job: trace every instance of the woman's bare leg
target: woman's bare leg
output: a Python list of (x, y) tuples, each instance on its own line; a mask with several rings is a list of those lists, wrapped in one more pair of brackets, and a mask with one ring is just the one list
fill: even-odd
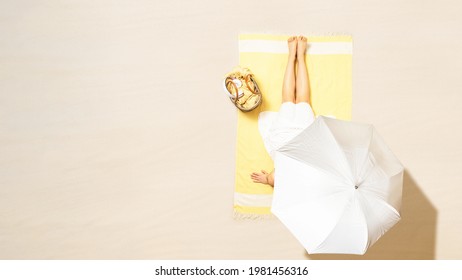
[(310, 104), (310, 93), (307, 67), (305, 61), (305, 55), (307, 44), (307, 38), (300, 35), (297, 39), (297, 68), (296, 91), (296, 102), (294, 103), (306, 102)]
[(284, 76), (282, 92), (282, 103), (290, 101), (295, 103), (295, 85), (296, 81), (295, 76), (295, 63), (297, 55), (297, 38), (294, 36), (288, 39), (288, 45), (289, 51), (288, 60)]

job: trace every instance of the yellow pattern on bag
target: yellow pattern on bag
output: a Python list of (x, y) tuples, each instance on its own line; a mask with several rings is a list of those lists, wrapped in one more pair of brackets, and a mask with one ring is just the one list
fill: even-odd
[(230, 73), (226, 74), (224, 81), (225, 90), (228, 92), (230, 100), (232, 101), (237, 108), (244, 112), (248, 112), (254, 109), (260, 105), (262, 101), (262, 95), (253, 75), (249, 68), (243, 68), (238, 66), (233, 69)]

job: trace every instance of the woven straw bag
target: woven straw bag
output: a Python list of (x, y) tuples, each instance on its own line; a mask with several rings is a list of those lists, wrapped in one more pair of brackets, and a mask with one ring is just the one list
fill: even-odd
[(260, 105), (262, 101), (262, 95), (258, 86), (251, 71), (247, 68), (243, 68), (238, 66), (226, 75), (224, 81), (224, 88), (233, 104), (239, 109), (244, 112), (248, 112), (254, 109)]

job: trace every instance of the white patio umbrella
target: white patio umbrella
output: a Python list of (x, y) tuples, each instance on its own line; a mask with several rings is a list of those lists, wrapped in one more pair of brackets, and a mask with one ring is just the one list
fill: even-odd
[(340, 120), (319, 116), (313, 123), (288, 143), (278, 149), (275, 155), (275, 182), (272, 206), (272, 211), (293, 234), (310, 254), (319, 253), (362, 254), (393, 226), (400, 220), (403, 174), (403, 166), (386, 145), (372, 125)]

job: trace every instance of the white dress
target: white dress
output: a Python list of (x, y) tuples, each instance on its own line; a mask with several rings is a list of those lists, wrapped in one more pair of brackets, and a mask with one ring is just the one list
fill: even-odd
[(280, 107), (279, 112), (265, 111), (261, 112), (258, 117), (258, 126), (265, 148), (273, 160), (275, 151), (296, 136), (307, 127), (314, 122), (315, 118), (312, 108), (307, 102), (302, 102), (295, 104), (292, 102), (283, 102)]

